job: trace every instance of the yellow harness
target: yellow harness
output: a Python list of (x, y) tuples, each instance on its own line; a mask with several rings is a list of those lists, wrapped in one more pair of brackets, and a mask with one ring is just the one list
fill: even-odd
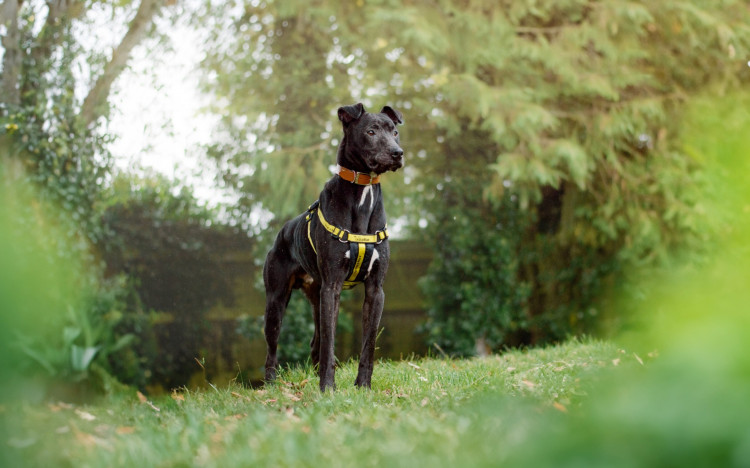
[(318, 219), (323, 227), (335, 238), (343, 243), (348, 243), (350, 246), (350, 258), (355, 260), (350, 263), (349, 272), (347, 278), (344, 282), (343, 289), (349, 289), (361, 283), (367, 277), (368, 271), (362, 268), (363, 265), (371, 261), (375, 245), (388, 238), (387, 226), (373, 234), (354, 234), (345, 229), (339, 228), (329, 223), (325, 218), (319, 206), (319, 200), (310, 205), (306, 218), (307, 226), (307, 234), (311, 247), (317, 256), (317, 252), (311, 236), (311, 221), (313, 212), (317, 212)]

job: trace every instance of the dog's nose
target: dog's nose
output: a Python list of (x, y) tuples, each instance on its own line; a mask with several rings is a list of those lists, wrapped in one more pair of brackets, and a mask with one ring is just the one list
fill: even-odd
[(403, 150), (400, 148), (395, 148), (391, 150), (391, 155), (393, 158), (394, 159), (399, 159), (403, 157)]

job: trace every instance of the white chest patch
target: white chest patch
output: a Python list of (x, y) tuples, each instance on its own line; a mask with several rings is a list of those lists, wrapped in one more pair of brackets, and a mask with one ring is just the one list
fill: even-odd
[(370, 262), (368, 266), (367, 272), (368, 276), (375, 262), (379, 257), (379, 255), (377, 249), (373, 249), (373, 254), (370, 260)]
[(350, 258), (350, 252), (351, 251), (347, 250), (344, 255), (345, 258), (348, 259)]
[(359, 204), (359, 208), (363, 207), (369, 195), (370, 201), (370, 209), (372, 209), (374, 202), (374, 197), (372, 193), (372, 187), (373, 186), (369, 185), (364, 188)]

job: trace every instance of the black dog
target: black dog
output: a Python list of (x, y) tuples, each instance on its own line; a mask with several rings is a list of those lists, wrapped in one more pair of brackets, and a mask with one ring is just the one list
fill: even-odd
[(264, 281), (266, 292), (265, 333), (268, 354), (265, 365), (265, 380), (275, 380), (278, 363), (277, 347), (283, 315), (293, 289), (301, 288), (313, 306), (315, 329), (311, 345), (312, 364), (318, 365), (321, 392), (330, 387), (335, 390), (334, 343), (341, 290), (364, 282), (365, 296), (362, 313), (363, 327), (363, 343), (356, 386), (370, 387), (376, 336), (384, 304), (383, 284), (389, 261), (388, 235), (379, 175), (387, 171), (395, 171), (403, 166), (403, 155), (396, 126), (402, 123), (402, 113), (386, 106), (377, 114), (365, 112), (363, 104), (338, 108), (338, 116), (343, 124), (344, 136), (338, 149), (337, 160), (340, 172), (327, 182), (319, 198), (307, 212), (286, 223), (278, 235), (264, 265)]

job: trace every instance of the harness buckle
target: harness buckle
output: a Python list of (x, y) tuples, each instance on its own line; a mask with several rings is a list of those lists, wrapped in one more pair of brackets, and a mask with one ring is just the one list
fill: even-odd
[(348, 243), (348, 239), (349, 237), (350, 231), (349, 231), (345, 229), (341, 229), (341, 231), (337, 236), (333, 236), (336, 238), (342, 243)]

